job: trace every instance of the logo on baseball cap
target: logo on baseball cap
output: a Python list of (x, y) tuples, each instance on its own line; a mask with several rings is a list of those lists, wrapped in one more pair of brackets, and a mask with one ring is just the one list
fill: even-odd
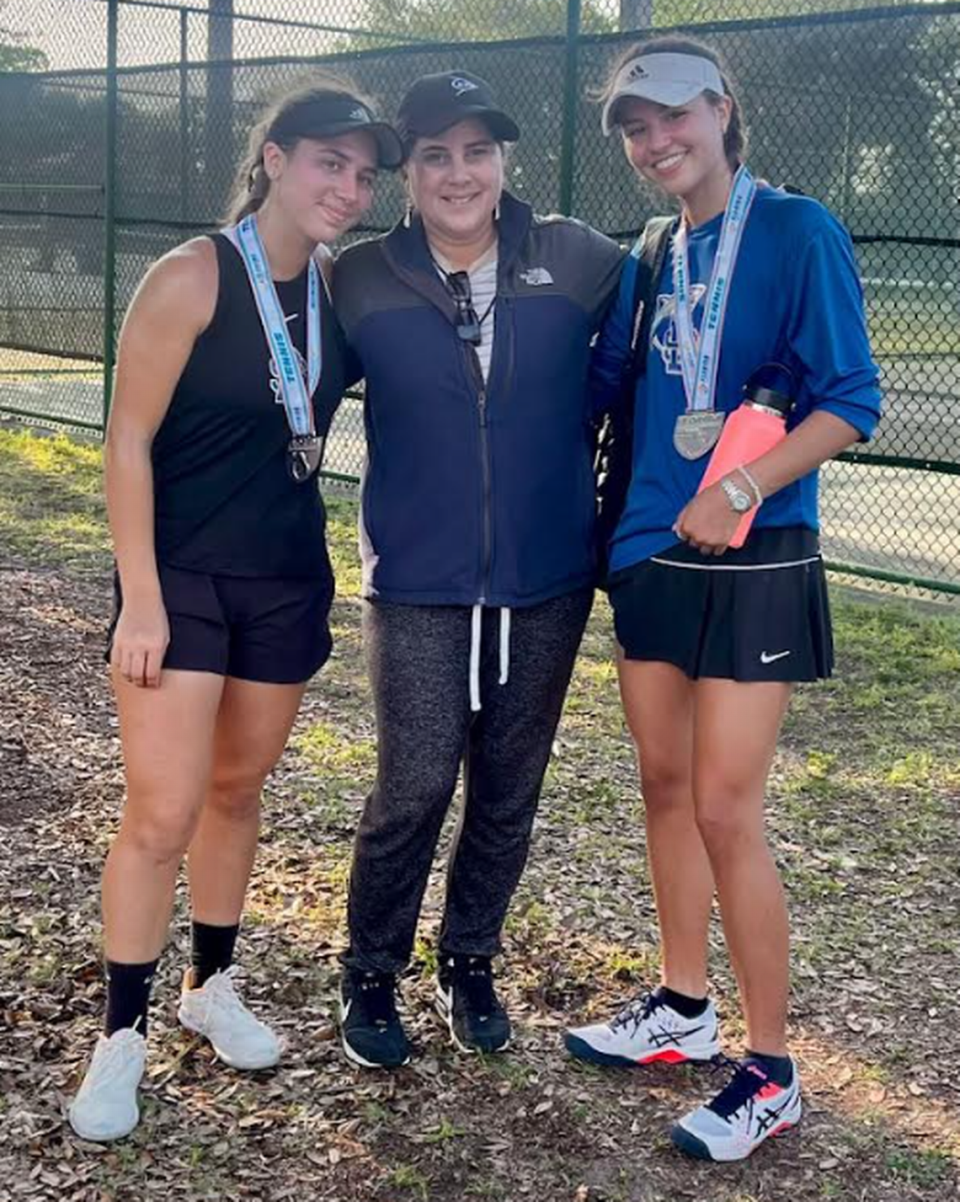
[(276, 140), (282, 143), (298, 137), (326, 139), (361, 130), (371, 135), (376, 143), (378, 167), (388, 169), (398, 168), (404, 159), (403, 148), (397, 133), (391, 125), (376, 118), (369, 108), (357, 98), (347, 93), (327, 92), (320, 90), (283, 111), (267, 132), (266, 141)]
[(415, 81), (407, 91), (399, 106), (396, 127), (407, 149), (417, 138), (437, 136), (463, 120), (474, 118), (483, 122), (497, 141), (514, 142), (520, 138), (520, 131), (515, 121), (498, 107), (490, 85), (484, 79), (464, 71), (456, 71), (423, 76)]
[(652, 53), (637, 57), (624, 65), (616, 78), (610, 95), (604, 105), (601, 121), (604, 135), (609, 135), (619, 123), (617, 110), (621, 101), (630, 98), (645, 99), (669, 107), (675, 107), (688, 103), (701, 93), (708, 90), (722, 96), (726, 94), (718, 66), (704, 56), (685, 53)]

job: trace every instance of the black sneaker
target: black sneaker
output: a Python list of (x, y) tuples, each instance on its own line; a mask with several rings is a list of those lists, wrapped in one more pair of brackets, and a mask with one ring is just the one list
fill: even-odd
[(511, 1032), (510, 1020), (495, 991), (490, 957), (454, 955), (441, 957), (437, 985), (437, 1010), (447, 1023), (453, 1041), (461, 1051), (491, 1053), (505, 1049), (510, 1042)]
[(359, 1066), (392, 1068), (408, 1064), (410, 1057), (409, 1044), (396, 1009), (396, 981), (393, 974), (349, 969), (344, 970), (340, 988), (340, 1017), (342, 1046), (347, 1057)]

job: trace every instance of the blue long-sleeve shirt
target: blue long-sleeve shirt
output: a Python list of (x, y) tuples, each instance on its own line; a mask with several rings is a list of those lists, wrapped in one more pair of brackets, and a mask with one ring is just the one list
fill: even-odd
[[(842, 225), (818, 202), (761, 185), (745, 231), (730, 292), (720, 354), (716, 406), (728, 413), (740, 403), (744, 384), (759, 366), (773, 362), (785, 364), (793, 374), (795, 404), (787, 426), (792, 429), (815, 409), (836, 414), (867, 439), (873, 432), (881, 412), (878, 376), (867, 335), (862, 292), (852, 244)], [(674, 425), (686, 406), (677, 343), (672, 276), (672, 254), (668, 253), (658, 285), (645, 371), (636, 389), (632, 478), (624, 511), (611, 543), (610, 570), (626, 568), (677, 543), (672, 527), (680, 511), (696, 492), (710, 456), (689, 462), (673, 446)], [(638, 263), (635, 253), (625, 265), (616, 302), (609, 313), (591, 360), (591, 389), (595, 409), (608, 407), (618, 389), (632, 334), (634, 281)], [(756, 515), (755, 526), (805, 526), (818, 530), (818, 474), (815, 470), (769, 497)], [(688, 241), (694, 326), (699, 328), (722, 223), (721, 215), (690, 232)]]

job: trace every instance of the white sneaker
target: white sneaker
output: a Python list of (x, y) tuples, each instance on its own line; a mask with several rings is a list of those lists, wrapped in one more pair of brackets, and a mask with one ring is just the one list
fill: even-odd
[(270, 1028), (256, 1018), (245, 1006), (236, 992), (234, 981), (239, 970), (236, 965), (215, 974), (200, 988), (191, 988), (192, 970), (185, 972), (178, 1016), (179, 1022), (187, 1029), (208, 1038), (219, 1058), (232, 1067), (245, 1070), (263, 1069), (274, 1065), (279, 1061), (281, 1050), (279, 1040)]
[(727, 1162), (745, 1159), (767, 1138), (783, 1134), (799, 1122), (802, 1112), (798, 1070), (794, 1062), (791, 1080), (787, 1086), (781, 1086), (770, 1080), (755, 1061), (727, 1062), (733, 1071), (729, 1083), (712, 1101), (687, 1114), (673, 1129), (671, 1137), (675, 1145), (688, 1154), (701, 1159)]
[(109, 1036), (100, 1035), (82, 1084), (68, 1111), (69, 1121), (76, 1134), (85, 1140), (103, 1142), (121, 1139), (134, 1130), (140, 1118), (137, 1096), (137, 1089), (143, 1075), (146, 1059), (146, 1039), (133, 1028), (123, 1028)]
[(634, 999), (611, 1021), (567, 1030), (564, 1039), (566, 1048), (577, 1058), (605, 1065), (626, 1066), (643, 1065), (659, 1062), (672, 1064), (710, 1060), (720, 1052), (717, 1014), (712, 1002), (707, 1002), (706, 1009), (694, 1019), (686, 1018), (667, 1004), (657, 992)]

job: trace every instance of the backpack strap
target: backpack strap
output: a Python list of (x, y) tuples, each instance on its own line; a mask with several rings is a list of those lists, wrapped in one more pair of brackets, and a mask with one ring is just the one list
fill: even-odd
[(672, 217), (655, 217), (648, 221), (638, 242), (638, 266), (634, 284), (631, 353), (624, 370), (623, 381), (624, 395), (629, 401), (628, 408), (632, 415), (632, 400), (637, 381), (644, 374), (654, 312), (654, 293), (660, 277), (677, 220)]

